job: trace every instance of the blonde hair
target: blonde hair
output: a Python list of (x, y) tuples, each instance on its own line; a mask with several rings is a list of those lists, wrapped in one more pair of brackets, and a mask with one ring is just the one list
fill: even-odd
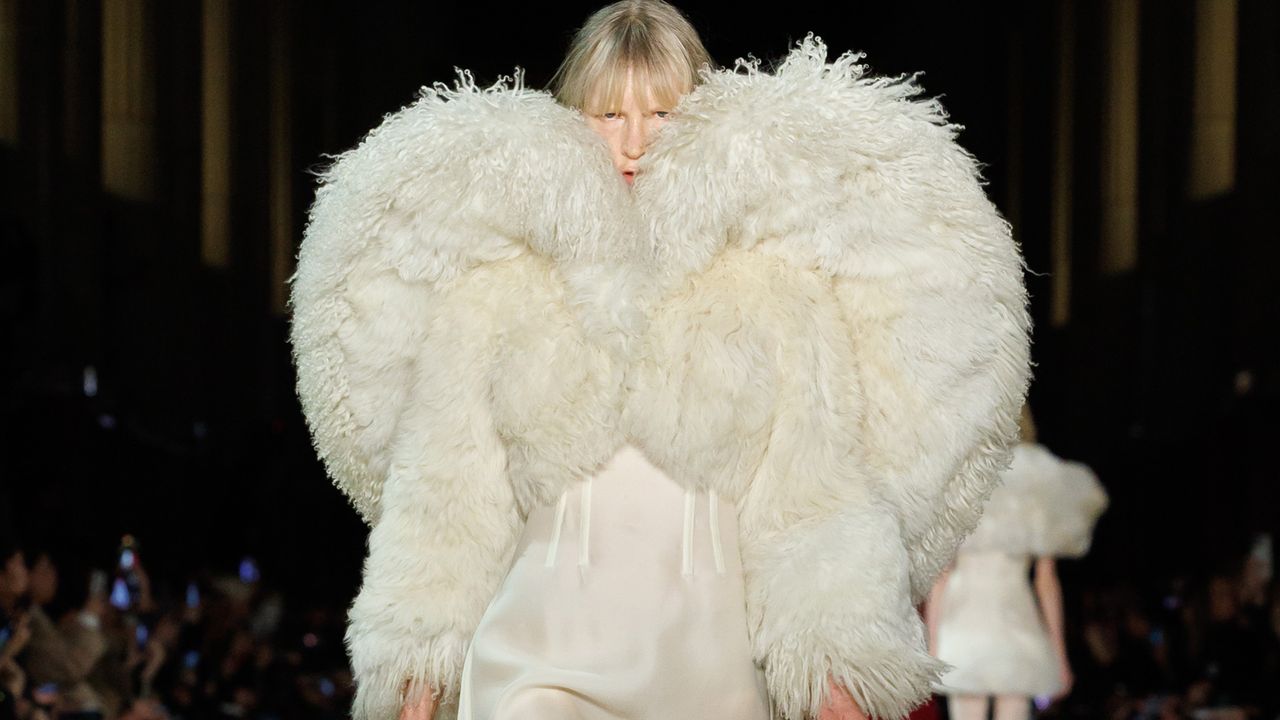
[(1025, 443), (1033, 443), (1037, 442), (1037, 427), (1028, 404), (1024, 404), (1022, 408), (1019, 420), (1020, 440)]
[(589, 112), (615, 108), (620, 104), (629, 74), (636, 88), (648, 88), (654, 100), (671, 106), (701, 82), (700, 68), (715, 66), (696, 31), (679, 10), (662, 0), (621, 0), (594, 12), (575, 35), (563, 62), (551, 80), (551, 90), (560, 104)]

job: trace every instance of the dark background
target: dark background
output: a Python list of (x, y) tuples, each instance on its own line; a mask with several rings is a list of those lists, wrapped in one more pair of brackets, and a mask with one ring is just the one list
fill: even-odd
[[(469, 68), (483, 84), (522, 65), (536, 87), (551, 77), (572, 32), (599, 3), (364, 3), (275, 0), (227, 2), (230, 16), (214, 40), (229, 50), (229, 243), (225, 265), (202, 262), (202, 51), (207, 10), (200, 2), (0, 0), (16, 70), (16, 135), (0, 146), (0, 522), (25, 539), (51, 544), (86, 563), (110, 567), (121, 533), (134, 532), (153, 576), (180, 576), (196, 564), (231, 571), (246, 553), (260, 559), (264, 582), (318, 602), (346, 603), (358, 587), (365, 531), (314, 457), (294, 393), (284, 310), (271, 254), (284, 226), (292, 257), (324, 155), (344, 150), (427, 83), (452, 80), (454, 66)], [(1122, 273), (1103, 270), (1101, 179), (1109, 163), (1105, 142), (1113, 2), (1023, 3), (788, 2), (747, 14), (739, 3), (680, 3), (722, 65), (748, 53), (775, 59), (811, 30), (835, 52), (860, 49), (876, 74), (923, 72), (920, 83), (966, 128), (959, 141), (985, 163), (990, 196), (1012, 222), (1028, 261), (1037, 367), (1031, 400), (1044, 442), (1060, 454), (1092, 464), (1113, 497), (1089, 558), (1066, 567), (1067, 579), (1157, 581), (1176, 573), (1207, 574), (1233, 566), (1258, 531), (1280, 531), (1274, 451), (1280, 435), (1275, 334), (1280, 314), (1275, 288), (1280, 114), (1280, 4), (1264, 0), (1238, 2), (1234, 185), (1211, 199), (1188, 198), (1197, 22), (1192, 0), (1142, 2), (1138, 20), (1138, 260)], [(138, 116), (153, 150), (139, 160), (152, 188), (141, 197), (123, 197), (103, 185), (106, 16), (122, 5), (139, 8), (131, 31), (149, 104)], [(1055, 268), (1050, 249), (1056, 115), (1065, 102), (1072, 108), (1070, 262)], [(1069, 268), (1071, 297), (1065, 322), (1052, 321), (1051, 282)], [(1063, 57), (1069, 57), (1070, 91), (1056, 92)], [(97, 379), (96, 393), (85, 393), (86, 367)], [(272, 215), (272, 197), (283, 203), (286, 216)]]

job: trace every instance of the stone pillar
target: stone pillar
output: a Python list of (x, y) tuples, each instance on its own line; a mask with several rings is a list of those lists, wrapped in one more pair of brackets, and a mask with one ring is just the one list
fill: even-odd
[(102, 180), (104, 189), (110, 194), (136, 201), (153, 201), (157, 192), (157, 151), (155, 51), (148, 14), (147, 0), (103, 0), (102, 5), (102, 154)]
[(227, 0), (203, 0), (202, 12), (201, 97), (202, 130), (201, 233), (201, 260), (206, 267), (225, 268), (230, 264), (230, 244), (232, 227), (231, 208), (232, 100), (232, 62), (231, 58), (232, 4)]
[(1099, 269), (1104, 274), (1116, 274), (1131, 271), (1136, 267), (1138, 255), (1139, 83), (1140, 0), (1111, 0), (1108, 12), (1108, 50), (1101, 174), (1101, 235)]
[(1236, 185), (1237, 53), (1237, 0), (1197, 0), (1195, 7), (1195, 37), (1191, 145), (1187, 193), (1194, 200), (1204, 200), (1230, 192)]

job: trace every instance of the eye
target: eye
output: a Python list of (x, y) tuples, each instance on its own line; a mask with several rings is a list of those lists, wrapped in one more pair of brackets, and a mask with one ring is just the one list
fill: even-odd
[(667, 119), (670, 115), (670, 111), (658, 111), (654, 113), (658, 118)]
[(618, 117), (618, 113), (614, 112), (606, 112), (601, 114), (601, 117), (605, 119), (614, 119)]

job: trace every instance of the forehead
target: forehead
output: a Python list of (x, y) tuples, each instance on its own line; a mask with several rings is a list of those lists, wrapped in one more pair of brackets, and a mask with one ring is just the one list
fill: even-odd
[(605, 69), (588, 88), (583, 110), (590, 112), (618, 109), (630, 103), (650, 108), (674, 108), (688, 91), (688, 83), (671, 71), (639, 65), (620, 66)]

